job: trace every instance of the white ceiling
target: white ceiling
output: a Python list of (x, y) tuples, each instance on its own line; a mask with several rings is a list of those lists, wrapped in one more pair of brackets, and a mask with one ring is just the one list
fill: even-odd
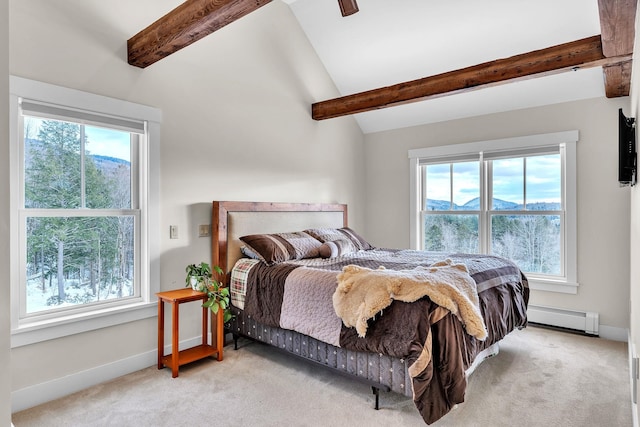
[[(359, 12), (346, 18), (341, 16), (337, 0), (282, 0), (289, 5), (336, 85), (341, 95), (347, 95), (450, 71), (600, 34), (598, 0), (358, 0)], [(367, 133), (530, 107), (605, 96), (602, 68), (598, 67), (529, 80), (354, 115), (363, 132)]]

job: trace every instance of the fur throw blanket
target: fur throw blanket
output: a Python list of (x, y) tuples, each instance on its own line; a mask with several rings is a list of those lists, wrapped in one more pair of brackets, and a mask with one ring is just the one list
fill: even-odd
[(367, 321), (385, 308), (389, 306), (393, 300), (412, 302), (427, 296), (435, 303), (447, 309), (460, 319), (468, 333), (480, 340), (487, 338), (487, 331), (479, 307), (479, 301), (475, 282), (469, 274), (465, 264), (455, 264), (449, 259), (426, 267), (421, 267), (411, 270), (388, 270), (383, 267), (374, 270), (354, 265), (345, 266), (338, 276), (338, 286), (332, 297), (335, 311), (347, 327), (355, 327), (360, 337), (365, 337), (367, 329)]

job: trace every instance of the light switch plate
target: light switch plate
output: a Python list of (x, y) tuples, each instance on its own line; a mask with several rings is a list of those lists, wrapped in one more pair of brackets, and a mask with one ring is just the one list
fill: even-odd
[(208, 224), (202, 224), (204, 225), (199, 225), (198, 233), (198, 237), (206, 237), (210, 236), (210, 225)]
[(170, 225), (170, 239), (178, 239), (178, 226), (176, 225)]

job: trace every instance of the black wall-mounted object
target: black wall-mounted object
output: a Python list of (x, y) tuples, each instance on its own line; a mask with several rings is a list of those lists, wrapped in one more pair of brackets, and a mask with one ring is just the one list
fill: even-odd
[(636, 182), (636, 147), (635, 124), (635, 119), (626, 117), (623, 112), (621, 107), (619, 110), (619, 153), (618, 176), (618, 180), (621, 186), (633, 186)]

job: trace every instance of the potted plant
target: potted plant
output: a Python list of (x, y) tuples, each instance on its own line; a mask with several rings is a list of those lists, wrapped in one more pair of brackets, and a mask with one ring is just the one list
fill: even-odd
[(203, 291), (212, 274), (210, 266), (206, 262), (202, 262), (199, 264), (191, 264), (186, 267), (186, 287), (191, 286), (193, 290)]
[[(223, 311), (223, 323), (228, 322), (232, 317), (229, 307), (230, 303), (230, 294), (229, 289), (220, 282), (212, 277), (211, 267), (206, 262), (201, 262), (199, 265), (191, 264), (186, 267), (186, 287), (190, 286), (194, 289), (206, 293), (208, 298), (203, 304), (203, 307), (208, 307), (216, 315), (221, 308)], [(223, 275), (222, 269), (214, 265), (213, 270), (219, 277)]]

